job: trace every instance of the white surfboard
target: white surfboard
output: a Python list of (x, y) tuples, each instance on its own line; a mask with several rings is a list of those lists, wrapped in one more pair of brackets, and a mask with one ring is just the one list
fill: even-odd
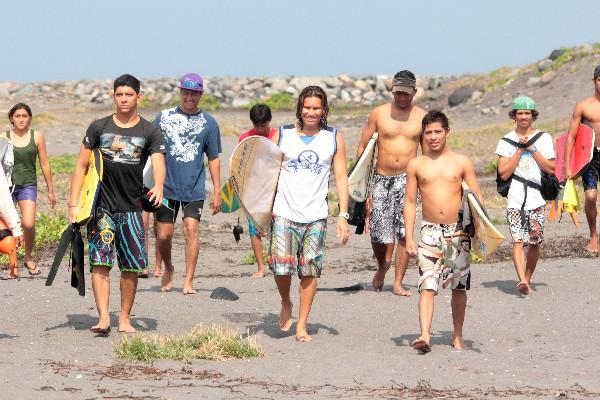
[(250, 136), (239, 143), (234, 150), (230, 160), (231, 181), (240, 204), (245, 213), (261, 233), (269, 233), (273, 207), (280, 172), (283, 159), (283, 153), (277, 145), (270, 140), (259, 136)]
[[(480, 206), (473, 193), (469, 193), (467, 197), (472, 219), (475, 226), (475, 235), (471, 239), (471, 251), (479, 258), (484, 259), (490, 255), (504, 242), (505, 238), (503, 234), (497, 230), (497, 229), (488, 218)], [(462, 184), (463, 190), (468, 190), (467, 184), (463, 182)]]
[(143, 170), (143, 185), (149, 189), (153, 188), (154, 186), (153, 170), (152, 167), (151, 157), (148, 157), (148, 158)]
[(374, 170), (376, 155), (376, 146), (378, 134), (376, 131), (369, 141), (350, 172), (348, 179), (348, 186), (349, 194), (356, 202), (362, 202), (366, 200), (368, 195), (369, 186)]

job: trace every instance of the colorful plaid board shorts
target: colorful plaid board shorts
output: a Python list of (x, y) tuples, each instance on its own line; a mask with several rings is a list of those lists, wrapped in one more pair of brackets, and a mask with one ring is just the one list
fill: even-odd
[(521, 216), (521, 209), (511, 208), (507, 208), (507, 219), (513, 243), (522, 242), (526, 245), (530, 244), (535, 245), (542, 245), (544, 240), (543, 234), (545, 219), (544, 214), (545, 206), (538, 207), (538, 208), (524, 211), (525, 221), (524, 225)]
[(271, 238), (269, 248), (269, 269), (277, 276), (292, 275), (297, 272), (299, 278), (306, 277), (320, 277), (322, 268), (327, 225), (327, 220), (323, 219), (308, 223), (297, 223), (276, 215), (272, 222)]
[(418, 247), (419, 282), (418, 287), (419, 292), (426, 290), (433, 290), (437, 295), (440, 285), (444, 288), (449, 287), (453, 290), (470, 290), (470, 238), (465, 234), (455, 235), (457, 224), (436, 224), (423, 221), (421, 225), (421, 237)]
[(405, 229), (403, 215), (403, 211), (406, 186), (406, 174), (391, 176), (386, 176), (375, 174), (373, 178), (372, 187), (372, 209), (370, 217), (370, 224), (371, 240), (376, 243), (387, 244), (394, 243), (396, 240), (405, 238)]
[(100, 208), (87, 225), (90, 269), (96, 266), (106, 266), (112, 269), (116, 253), (117, 263), (121, 272), (141, 272), (147, 268), (147, 256), (145, 246), (144, 226), (141, 211), (123, 212), (110, 212)]

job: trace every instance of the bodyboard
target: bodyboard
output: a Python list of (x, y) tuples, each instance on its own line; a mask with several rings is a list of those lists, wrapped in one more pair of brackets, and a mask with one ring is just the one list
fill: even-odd
[[(471, 218), (474, 224), (475, 229), (475, 233), (471, 240), (471, 251), (479, 258), (484, 259), (490, 255), (504, 242), (505, 238), (503, 234), (499, 232), (489, 219), (477, 200), (474, 193), (470, 192), (467, 196), (468, 203), (471, 213)], [(467, 185), (463, 182), (462, 186), (464, 190), (469, 190)]]
[(99, 149), (95, 148), (91, 152), (87, 170), (85, 174), (78, 204), (79, 210), (74, 222), (78, 225), (85, 225), (93, 215), (100, 192), (101, 182), (103, 174), (103, 168), (102, 155)]
[(348, 188), (349, 194), (355, 201), (360, 202), (365, 201), (368, 195), (369, 186), (374, 170), (376, 146), (378, 134), (376, 131), (369, 141), (350, 172), (348, 178)]
[(231, 213), (237, 211), (240, 207), (239, 202), (234, 190), (233, 185), (229, 178), (222, 187), (221, 190), (221, 198), (222, 202), (221, 205), (221, 212), (226, 213)]
[[(595, 142), (595, 133), (592, 128), (584, 124), (580, 124), (578, 128), (574, 143), (570, 161), (570, 168), (572, 172), (573, 178), (577, 178), (581, 173), (584, 167), (592, 160)], [(556, 157), (555, 172), (557, 179), (561, 182), (567, 181), (564, 175), (564, 154), (568, 133), (565, 133), (556, 139)]]
[(260, 233), (269, 233), (274, 201), (283, 158), (283, 153), (277, 145), (270, 140), (260, 136), (250, 136), (239, 143), (234, 150), (230, 160), (230, 180), (242, 209)]

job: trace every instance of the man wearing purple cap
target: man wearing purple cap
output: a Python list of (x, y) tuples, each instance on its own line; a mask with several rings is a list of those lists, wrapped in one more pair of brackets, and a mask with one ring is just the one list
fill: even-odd
[(157, 248), (164, 261), (165, 269), (162, 279), (161, 290), (165, 292), (172, 290), (174, 268), (171, 258), (172, 239), (177, 215), (181, 209), (183, 216), (183, 230), (186, 243), (185, 254), (186, 269), (183, 287), (183, 294), (194, 294), (193, 279), (199, 252), (199, 223), (206, 195), (205, 190), (206, 171), (204, 165), (204, 153), (207, 157), (209, 170), (214, 190), (210, 205), (213, 214), (217, 213), (221, 208), (220, 189), (220, 168), (219, 153), (222, 151), (219, 126), (213, 117), (200, 109), (198, 105), (205, 89), (202, 77), (192, 72), (183, 76), (180, 81), (180, 105), (163, 111), (155, 118), (155, 123), (162, 131), (167, 149), (166, 158), (167, 175), (164, 187), (164, 195), (165, 199), (155, 215), (157, 223)]
[(587, 250), (593, 254), (598, 255), (599, 247), (599, 237), (596, 225), (597, 211), (596, 203), (597, 201), (597, 183), (600, 177), (600, 65), (595, 67), (593, 74), (594, 95), (577, 103), (574, 109), (568, 132), (568, 139), (565, 147), (564, 160), (565, 178), (571, 178), (570, 161), (574, 142), (580, 122), (581, 123), (588, 125), (595, 131), (595, 148), (592, 160), (584, 170), (582, 174), (582, 179), (585, 192), (585, 211), (590, 233), (590, 240), (587, 246)]
[(411, 71), (402, 70), (393, 77), (392, 88), (393, 101), (377, 107), (370, 114), (357, 149), (356, 158), (360, 156), (374, 132), (378, 132), (377, 145), (377, 162), (370, 195), (367, 201), (367, 216), (373, 251), (378, 263), (378, 269), (373, 278), (372, 283), (373, 288), (378, 291), (383, 288), (386, 272), (391, 266), (394, 247), (396, 247), (395, 278), (392, 292), (397, 295), (409, 296), (410, 292), (403, 287), (403, 280), (408, 263), (408, 255), (405, 250), (405, 232), (403, 210), (406, 182), (406, 168), (409, 161), (416, 157), (421, 135), (421, 123), (426, 111), (413, 105), (412, 101), (417, 91), (415, 75)]

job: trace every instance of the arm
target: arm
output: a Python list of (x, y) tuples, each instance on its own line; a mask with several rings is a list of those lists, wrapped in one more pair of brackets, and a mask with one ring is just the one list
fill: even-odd
[(407, 179), (403, 213), (405, 225), (405, 230), (406, 252), (411, 256), (417, 255), (417, 249), (414, 242), (414, 228), (416, 217), (416, 209), (417, 189), (418, 183), (416, 174), (417, 166), (417, 159), (413, 159), (408, 163), (407, 170)]
[(164, 190), (164, 184), (166, 177), (166, 172), (165, 159), (163, 153), (151, 153), (152, 170), (154, 182), (154, 186), (149, 191), (153, 193), (150, 199), (154, 206), (158, 207), (162, 203)]
[(86, 148), (82, 143), (80, 151), (71, 180), (70, 190), (68, 200), (68, 212), (67, 216), (69, 222), (74, 222), (78, 212), (79, 198), (84, 177), (89, 164), (89, 161), (91, 150)]
[[(337, 149), (333, 159), (333, 169), (335, 177), (337, 190), (340, 214), (348, 212), (348, 203), (349, 199), (346, 163), (346, 157), (345, 142), (339, 130), (336, 135), (336, 145)], [(340, 238), (340, 242), (343, 246), (347, 243), (349, 236), (349, 228), (347, 219), (338, 215), (336, 227), (337, 236)]]
[(572, 172), (570, 168), (570, 162), (571, 156), (573, 149), (574, 142), (579, 124), (583, 116), (583, 107), (581, 103), (577, 103), (574, 109), (571, 119), (568, 131), (567, 139), (565, 144), (564, 157), (564, 174), (567, 179), (572, 178)]
[(44, 137), (42, 133), (36, 131), (34, 139), (37, 147), (38, 152), (38, 156), (40, 164), (44, 177), (48, 190), (48, 200), (51, 208), (54, 208), (56, 204), (56, 198), (53, 190), (53, 186), (51, 168), (49, 161), (45, 142)]
[(518, 164), (521, 156), (524, 151), (522, 148), (517, 148), (514, 154), (510, 157), (499, 156), (498, 168), (498, 172), (501, 179), (506, 180), (512, 175)]
[(279, 141), (279, 139), (280, 133), (278, 128), (276, 132), (272, 137), (271, 140), (277, 145)]
[(554, 175), (555, 173), (555, 166), (556, 164), (555, 159), (547, 159), (542, 155), (540, 151), (536, 151), (532, 153), (534, 159), (542, 171), (543, 171), (549, 174)]
[(369, 115), (367, 123), (363, 129), (360, 141), (358, 145), (355, 157), (356, 161), (359, 158), (372, 136), (377, 130), (377, 109), (375, 109)]
[(212, 211), (213, 215), (217, 214), (221, 208), (221, 197), (220, 193), (221, 189), (220, 176), (220, 161), (219, 157), (217, 157), (208, 160), (208, 165), (211, 177), (212, 182), (214, 189), (213, 198), (210, 204)]

